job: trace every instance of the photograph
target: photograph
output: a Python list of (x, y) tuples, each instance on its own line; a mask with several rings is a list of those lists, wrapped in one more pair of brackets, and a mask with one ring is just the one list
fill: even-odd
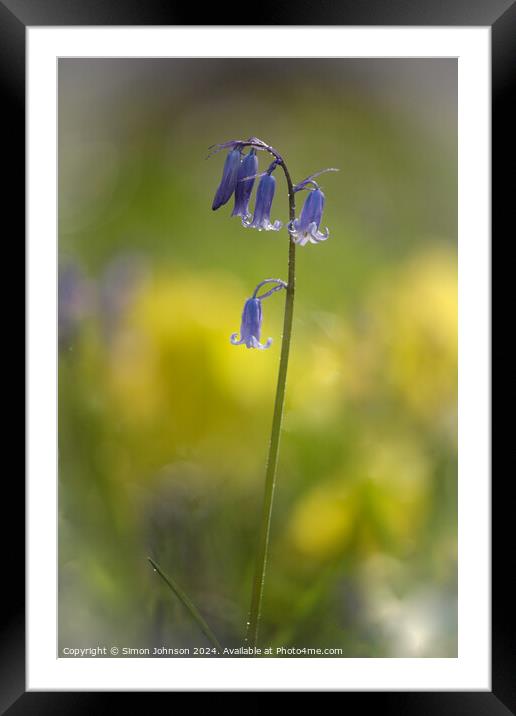
[(60, 57), (57, 62), (58, 378), (58, 657), (64, 659), (113, 658), (458, 658), (458, 249), (458, 65), (456, 57), (313, 58)]

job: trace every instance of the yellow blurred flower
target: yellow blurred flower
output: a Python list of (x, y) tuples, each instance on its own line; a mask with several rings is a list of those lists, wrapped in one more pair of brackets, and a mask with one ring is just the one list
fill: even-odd
[[(195, 450), (196, 459), (206, 458), (219, 468), (240, 470), (262, 458), (260, 451), (252, 451), (253, 434), (265, 419), (269, 423), (277, 368), (273, 351), (266, 355), (229, 344), (229, 335), (239, 328), (244, 289), (225, 276), (211, 275), (192, 277), (163, 269), (140, 285), (119, 324), (113, 329), (106, 355), (106, 382), (114, 423), (121, 424), (124, 436), (141, 456), (148, 454), (151, 462), (156, 465), (167, 462), (175, 455)], [(268, 435), (264, 425), (261, 445), (266, 445)]]
[(289, 425), (319, 426), (335, 420), (343, 402), (345, 386), (351, 384), (356, 385), (360, 378), (350, 365), (354, 363), (355, 339), (349, 327), (342, 318), (334, 314), (320, 312), (311, 314), (306, 321), (302, 320), (296, 325), (295, 340), (289, 370), (287, 403), (289, 408)]
[(457, 388), (457, 332), (458, 328), (457, 269), (455, 252), (443, 249), (420, 254), (393, 275), (373, 294), (369, 306), (372, 322), (370, 337), (381, 359), (379, 370), (383, 371), (387, 384), (417, 416), (455, 436)]
[(352, 494), (340, 484), (328, 484), (318, 487), (302, 497), (294, 509), (287, 527), (287, 539), (294, 548), (304, 556), (314, 559), (323, 559), (330, 558), (341, 552), (345, 547), (351, 534), (354, 518), (355, 504)]

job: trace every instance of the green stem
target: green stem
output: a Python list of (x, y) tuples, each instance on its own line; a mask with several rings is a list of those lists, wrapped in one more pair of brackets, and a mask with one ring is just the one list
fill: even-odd
[[(282, 417), (283, 413), (288, 363), (291, 339), (295, 290), (295, 253), (296, 245), (289, 233), (288, 272), (288, 281), (286, 293), (282, 343), (270, 441), (265, 478), (265, 487), (262, 516), (259, 538), (248, 625), (245, 643), (251, 647), (256, 648), (257, 644), (268, 555), (270, 530), (280, 439)], [(289, 217), (292, 222), (295, 218), (295, 199), (292, 181), (284, 161), (280, 162), (287, 181), (289, 201)]]
[(213, 646), (222, 654), (223, 648), (220, 644), (210, 628), (195, 606), (183, 590), (169, 577), (165, 574), (159, 566), (152, 558), (148, 557), (148, 560), (154, 569), (184, 606), (188, 611), (201, 630)]

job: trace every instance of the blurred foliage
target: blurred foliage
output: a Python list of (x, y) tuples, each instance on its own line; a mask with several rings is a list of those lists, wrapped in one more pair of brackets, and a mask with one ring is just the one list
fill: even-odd
[[(283, 300), (279, 294), (265, 302), (263, 336), (275, 338), (271, 349), (263, 353), (229, 345), (229, 334), (238, 330), (243, 303), (259, 279), (286, 274), (287, 237), (244, 230), (225, 207), (215, 214), (209, 209), (221, 170), (221, 156), (204, 162), (208, 145), (234, 137), (260, 136), (279, 147), (297, 180), (324, 166), (341, 166), (341, 173), (323, 177), (330, 239), (323, 245), (298, 250), (298, 289), (262, 629), (263, 644), (308, 647), (343, 647), (345, 656), (456, 656), (457, 458), (456, 61), (208, 61), (60, 60), (59, 90), (60, 262), (59, 297), (59, 474), (60, 646), (203, 646), (206, 642), (145, 561), (149, 553), (187, 591), (225, 646), (241, 645), (248, 608), (279, 353)], [(280, 177), (272, 217), (286, 219), (287, 203)]]

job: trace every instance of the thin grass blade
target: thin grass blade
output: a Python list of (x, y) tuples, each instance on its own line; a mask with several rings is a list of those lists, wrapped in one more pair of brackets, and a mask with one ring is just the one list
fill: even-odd
[(187, 610), (190, 614), (203, 633), (213, 646), (222, 654), (223, 649), (213, 632), (191, 600), (172, 578), (168, 577), (159, 566), (152, 558), (148, 557), (149, 563)]

